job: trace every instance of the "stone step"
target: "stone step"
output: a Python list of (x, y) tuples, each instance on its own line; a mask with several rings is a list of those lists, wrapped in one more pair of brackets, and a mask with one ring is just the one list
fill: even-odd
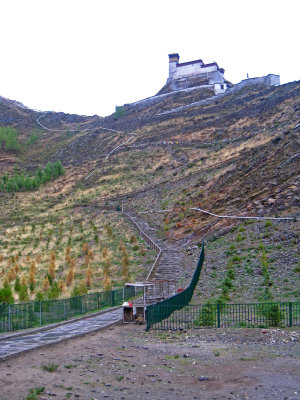
[(151, 227), (148, 223), (139, 216), (135, 215), (132, 211), (128, 213), (135, 222), (147, 235), (157, 246), (161, 248), (162, 252), (162, 256), (157, 267), (153, 278), (156, 279), (179, 280), (182, 275), (182, 254), (174, 244), (169, 244), (156, 237), (155, 233), (155, 229)]

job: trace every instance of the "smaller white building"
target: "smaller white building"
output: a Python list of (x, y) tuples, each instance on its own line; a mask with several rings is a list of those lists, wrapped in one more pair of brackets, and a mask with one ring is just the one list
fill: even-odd
[(175, 91), (187, 87), (198, 86), (209, 87), (214, 89), (215, 94), (223, 93), (227, 90), (227, 85), (224, 78), (224, 69), (219, 67), (216, 62), (206, 64), (200, 59), (183, 63), (179, 63), (179, 59), (180, 57), (178, 53), (169, 54), (169, 77), (166, 84)]

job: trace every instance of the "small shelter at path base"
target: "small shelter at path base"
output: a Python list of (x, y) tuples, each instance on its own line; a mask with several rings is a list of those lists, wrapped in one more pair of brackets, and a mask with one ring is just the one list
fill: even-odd
[(125, 287), (134, 287), (134, 293), (133, 297), (129, 303), (125, 302), (123, 305), (123, 322), (125, 323), (134, 322), (134, 317), (133, 312), (135, 308), (137, 318), (146, 319), (146, 309), (148, 305), (162, 301), (168, 298), (177, 293), (177, 281), (173, 280), (156, 280), (141, 282), (126, 283)]

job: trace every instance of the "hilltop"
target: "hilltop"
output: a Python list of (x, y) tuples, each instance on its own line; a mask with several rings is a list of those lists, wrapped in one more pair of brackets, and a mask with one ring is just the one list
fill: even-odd
[[(5, 276), (5, 258), (12, 256), (35, 256), (37, 250), (13, 241), (14, 232), (24, 229), (28, 234), (34, 225), (41, 232), (46, 244), (46, 232), (53, 229), (55, 237), (59, 223), (67, 230), (82, 219), (84, 226), (97, 226), (101, 237), (105, 232), (105, 225), (112, 221), (116, 236), (120, 239), (124, 228), (129, 232), (126, 241), (133, 232), (133, 228), (123, 226), (119, 216), (114, 210), (122, 205), (137, 212), (159, 210), (176, 210), (171, 212), (142, 214), (161, 239), (172, 241), (182, 249), (187, 249), (184, 270), (185, 280), (190, 278), (199, 251), (198, 244), (203, 240), (208, 242), (207, 269), (202, 279), (205, 284), (198, 297), (203, 298), (217, 297), (221, 291), (220, 284), (228, 268), (233, 269), (238, 288), (245, 276), (265, 289), (258, 278), (261, 274), (260, 258), (266, 253), (270, 268), (273, 296), (278, 299), (296, 299), (299, 285), (298, 265), (299, 227), (299, 157), (300, 81), (274, 87), (256, 84), (229, 91), (218, 97), (200, 87), (160, 95), (135, 103), (122, 106), (112, 115), (103, 118), (96, 116), (85, 116), (30, 110), (19, 103), (0, 98), (0, 117), (19, 132), (18, 141), (21, 149), (6, 151), (3, 145), (0, 157), (0, 173), (11, 172), (17, 167), (32, 175), (39, 165), (61, 160), (66, 174), (41, 187), (36, 192), (0, 193), (1, 209), (1, 252), (4, 258), (2, 264)], [(219, 215), (290, 217), (295, 221), (273, 223), (269, 228), (269, 235), (265, 236), (265, 222), (242, 223), (234, 219), (221, 219), (189, 209), (199, 207)], [(141, 259), (132, 277), (137, 277), (144, 267)], [(279, 272), (283, 264), (286, 283), (282, 285)], [(236, 229), (242, 231), (246, 239), (236, 240)], [(92, 249), (95, 244), (92, 233), (86, 233)], [(235, 255), (246, 260), (243, 264), (230, 260)], [(253, 290), (249, 299), (257, 300), (261, 293)], [(244, 287), (242, 298), (246, 299), (250, 292)], [(230, 299), (236, 299), (242, 294), (233, 292)], [(135, 262), (136, 254), (131, 250), (131, 262)], [(291, 286), (289, 296), (283, 286)], [(101, 211), (102, 206), (108, 207), (111, 211)], [(252, 257), (245, 256), (249, 249)], [(67, 245), (67, 235), (62, 244)], [(111, 241), (112, 253), (115, 244)], [(61, 275), (65, 272), (62, 264)], [(235, 247), (230, 250), (231, 242)]]

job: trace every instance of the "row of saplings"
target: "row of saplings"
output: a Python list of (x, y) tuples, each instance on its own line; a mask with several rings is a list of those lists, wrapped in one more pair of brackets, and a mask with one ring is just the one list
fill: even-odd
[[(35, 292), (36, 286), (37, 265), (41, 260), (41, 255), (39, 254), (31, 261), (27, 279), (24, 273), (20, 278), (18, 274), (20, 273), (20, 267), (18, 263), (18, 256), (10, 257), (8, 261), (9, 268), (7, 274), (2, 268), (2, 275), (4, 275), (3, 283), (3, 287), (0, 291), (0, 303), (14, 303), (14, 298), (11, 285), (13, 282), (13, 289), (18, 295), (20, 302), (25, 302), (29, 300), (29, 292), (35, 295), (35, 301), (41, 301), (47, 299), (56, 299), (65, 292), (66, 288), (74, 285), (75, 276), (76, 262), (74, 258), (71, 258), (71, 249), (68, 245), (65, 250), (65, 260), (67, 267), (65, 279), (56, 279), (56, 255), (54, 251), (50, 252), (50, 257), (48, 269), (42, 281), (42, 290)], [(94, 275), (91, 263), (94, 258), (94, 252), (89, 247), (88, 243), (84, 242), (82, 246), (82, 250), (84, 255), (84, 266), (85, 272), (84, 277), (78, 284), (74, 286), (71, 292), (71, 297), (87, 294), (92, 285), (93, 275)], [(112, 283), (110, 275), (111, 261), (108, 250), (105, 246), (102, 251), (102, 259), (104, 263), (103, 270), (104, 290), (108, 291), (112, 289)], [(128, 279), (129, 257), (124, 242), (120, 241), (118, 249), (122, 256), (122, 276), (125, 283)], [(131, 242), (136, 242), (136, 238), (132, 234)], [(27, 261), (31, 260), (28, 256)]]

